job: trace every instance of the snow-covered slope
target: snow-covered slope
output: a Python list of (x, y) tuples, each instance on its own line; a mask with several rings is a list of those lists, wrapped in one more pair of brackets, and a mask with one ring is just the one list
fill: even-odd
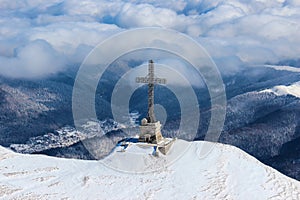
[[(155, 157), (151, 155), (152, 148), (145, 148), (135, 145), (129, 146), (126, 152), (115, 151), (103, 161), (94, 161), (72, 160), (36, 155), (21, 155), (0, 147), (0, 199), (300, 199), (300, 183), (283, 175), (236, 148), (228, 145), (216, 144), (214, 148), (209, 155), (203, 158), (199, 158), (198, 153), (203, 145), (213, 145), (212, 143), (202, 142), (189, 142), (177, 140), (172, 147), (168, 156)], [(152, 172), (140, 173), (146, 166), (151, 166)], [(167, 161), (179, 153), (183, 154), (171, 163)], [(138, 173), (121, 172), (127, 168)], [(115, 170), (107, 166), (117, 166), (120, 170)]]

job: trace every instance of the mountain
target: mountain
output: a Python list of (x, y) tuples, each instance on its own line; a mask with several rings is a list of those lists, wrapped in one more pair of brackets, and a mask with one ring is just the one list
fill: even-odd
[[(298, 81), (291, 84), (283, 85), (277, 85), (258, 91), (252, 91), (235, 96), (228, 101), (226, 120), (224, 130), (220, 138), (219, 142), (230, 144), (239, 147), (267, 164), (292, 177), (300, 180), (300, 169), (299, 156), (296, 152), (300, 148), (300, 144), (294, 141), (299, 141), (300, 133), (300, 100), (299, 96), (300, 86)], [(288, 146), (289, 151), (286, 150)]]
[[(290, 177), (300, 180), (300, 156), (296, 153), (300, 146), (299, 140), (300, 136), (300, 99), (297, 94), (300, 77), (299, 66), (291, 67), (284, 63), (280, 65), (270, 65), (254, 67), (247, 67), (236, 74), (223, 76), (224, 84), (226, 88), (227, 101), (226, 118), (224, 126), (219, 142), (234, 145)], [(85, 138), (75, 132), (67, 131), (74, 128), (72, 113), (72, 88), (77, 71), (68, 71), (40, 80), (23, 80), (0, 77), (0, 108), (1, 112), (0, 121), (0, 145), (11, 148), (18, 152), (29, 153), (41, 153), (59, 157), (89, 159), (93, 159), (79, 140)], [(120, 72), (137, 64), (122, 63), (115, 68), (107, 72), (99, 84), (96, 95), (96, 110), (99, 121), (112, 120), (110, 103), (111, 93), (120, 76)], [(163, 130), (163, 134), (168, 137), (182, 137), (181, 133), (177, 131), (181, 120), (179, 103), (173, 93), (162, 86), (156, 88), (155, 102), (162, 105), (165, 109), (167, 117)], [(198, 140), (204, 140), (210, 118), (210, 103), (209, 94), (205, 88), (194, 88), (199, 100), (200, 114), (201, 119), (197, 137), (185, 135), (183, 139)], [(132, 96), (129, 107), (130, 111), (138, 111), (141, 116), (137, 120), (146, 115), (147, 101), (147, 87), (139, 87)], [(107, 131), (108, 137), (104, 137), (101, 141), (107, 144), (103, 150), (103, 156), (107, 155), (119, 140), (123, 138), (124, 134), (119, 130), (111, 132)], [(59, 132), (67, 127), (66, 131)], [(185, 87), (180, 89), (184, 91)]]
[[(235, 147), (227, 145), (204, 142), (188, 142), (181, 140), (176, 140), (167, 156), (160, 154), (156, 156), (151, 155), (152, 147), (143, 147), (136, 145), (130, 145), (124, 153), (117, 148), (107, 157), (99, 161), (89, 161), (49, 157), (44, 155), (25, 155), (16, 153), (0, 146), (0, 199), (7, 199), (300, 199), (300, 183), (259, 162), (258, 160)], [(214, 147), (208, 155), (203, 157), (198, 156), (201, 148), (210, 146)]]

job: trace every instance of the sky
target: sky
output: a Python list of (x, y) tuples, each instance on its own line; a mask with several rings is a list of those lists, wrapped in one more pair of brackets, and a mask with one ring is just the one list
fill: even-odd
[(127, 0), (123, 1), (97, 0), (69, 1), (55, 0), (44, 1), (40, 0), (0, 0), (0, 74), (7, 77), (18, 78), (36, 78), (45, 77), (65, 70), (69, 67), (80, 64), (88, 53), (98, 44), (110, 36), (126, 30), (141, 27), (160, 27), (172, 29), (188, 35), (205, 47), (223, 73), (234, 73), (245, 66), (265, 64), (276, 64), (283, 61), (299, 59), (300, 51), (300, 0), (294, 0), (171, 0), (167, 1), (155, 0)]

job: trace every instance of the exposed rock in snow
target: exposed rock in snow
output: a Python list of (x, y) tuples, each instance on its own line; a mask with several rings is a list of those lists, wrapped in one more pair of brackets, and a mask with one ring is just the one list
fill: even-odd
[[(56, 158), (39, 155), (21, 155), (0, 147), (0, 199), (300, 199), (300, 183), (279, 173), (275, 170), (265, 165), (237, 148), (227, 145), (202, 142), (188, 142), (181, 140), (177, 140), (166, 157), (160, 154), (158, 158), (151, 154), (153, 147), (144, 147), (136, 145), (129, 146), (125, 152), (121, 152), (117, 149), (102, 161), (88, 161)], [(210, 154), (202, 158), (198, 155), (204, 145), (215, 145)], [(147, 173), (142, 173), (146, 166), (150, 167)]]

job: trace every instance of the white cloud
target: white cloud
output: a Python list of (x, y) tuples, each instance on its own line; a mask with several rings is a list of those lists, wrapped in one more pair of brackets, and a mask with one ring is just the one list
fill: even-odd
[[(300, 41), (299, 37), (300, 27), (300, 3), (296, 0), (259, 0), (251, 1), (233, 0), (229, 1), (221, 0), (173, 0), (169, 1), (149, 0), (102, 1), (90, 0), (81, 1), (69, 0), (34, 1), (26, 0), (18, 1), (2, 0), (0, 4), (0, 67), (2, 75), (17, 77), (35, 77), (44, 76), (65, 69), (65, 65), (72, 65), (76, 63), (80, 63), (89, 50), (109, 36), (126, 29), (137, 27), (154, 26), (169, 28), (188, 34), (202, 43), (217, 63), (221, 63), (220, 70), (233, 73), (243, 65), (254, 64), (275, 63), (283, 60), (299, 58), (300, 50)], [(27, 58), (33, 55), (33, 51), (42, 51), (34, 53), (41, 56), (33, 61)], [(46, 63), (55, 56), (61, 59), (55, 59), (56, 65), (54, 66)], [(26, 55), (25, 50), (31, 52)], [(40, 60), (44, 58), (47, 62)]]
[[(167, 0), (169, 1), (154, 0), (148, 1), (150, 0), (140, 0), (139, 3), (140, 4), (150, 4), (154, 6), (155, 7), (166, 8), (174, 11), (179, 13), (183, 12), (183, 11), (187, 5), (187, 1), (183, 0)], [(133, 3), (131, 4), (136, 4), (136, 0), (127, 0), (126, 2)]]
[(158, 8), (148, 4), (141, 4), (137, 5), (126, 3), (122, 8), (120, 12), (116, 18), (116, 23), (120, 26), (125, 28), (140, 27), (159, 26), (157, 27), (172, 28), (181, 31), (185, 32), (188, 25), (195, 23), (195, 20), (192, 18), (179, 13), (179, 15), (174, 11), (169, 9), (163, 8)]
[(8, 57), (0, 56), (0, 70), (2, 74), (8, 76), (16, 78), (26, 77), (30, 78), (41, 77), (61, 71), (64, 69), (64, 58), (57, 53), (51, 46), (50, 44), (43, 40), (35, 40), (25, 46), (16, 49), (14, 57)]
[(105, 24), (101, 24), (94, 22), (61, 22), (57, 23), (54, 23), (46, 26), (38, 27), (33, 28), (29, 33), (28, 38), (31, 40), (41, 39), (45, 40), (50, 43), (53, 47), (55, 49), (63, 54), (68, 55), (72, 54), (77, 47), (82, 44), (90, 46), (95, 46), (102, 41), (108, 37), (120, 31), (120, 29), (114, 25)]

